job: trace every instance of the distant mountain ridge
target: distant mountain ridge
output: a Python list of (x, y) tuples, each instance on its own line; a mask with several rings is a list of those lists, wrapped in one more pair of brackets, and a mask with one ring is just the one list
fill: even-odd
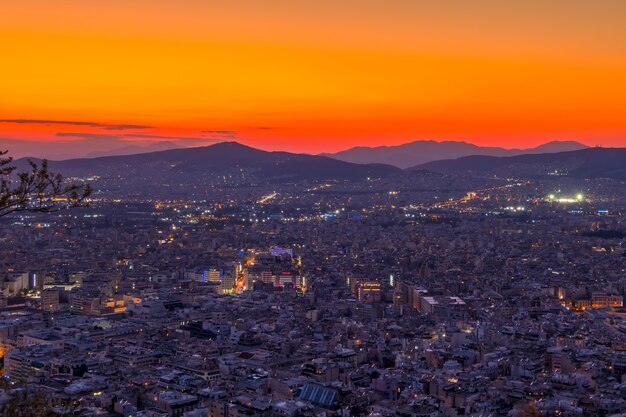
[(413, 167), (414, 170), (426, 170), (441, 173), (479, 176), (496, 175), (501, 176), (538, 177), (550, 175), (565, 175), (576, 178), (609, 178), (619, 180), (626, 180), (626, 148), (588, 148), (580, 150), (566, 152), (535, 154), (529, 154), (507, 157), (481, 156), (469, 156), (460, 158), (430, 162)]
[(51, 160), (60, 160), (84, 158), (91, 158), (105, 156), (126, 155), (188, 147), (179, 141), (173, 140), (145, 141), (130, 141), (117, 139), (113, 136), (109, 139), (104, 134), (102, 138), (95, 137), (72, 141), (64, 140), (59, 142), (42, 140), (25, 140), (9, 139), (0, 137), (0, 149), (9, 150), (12, 156), (16, 158), (28, 157), (33, 158), (45, 158)]
[(400, 168), (407, 168), (433, 161), (458, 158), (473, 155), (502, 156), (512, 156), (524, 154), (534, 154), (572, 151), (588, 148), (584, 144), (574, 141), (552, 141), (534, 148), (526, 149), (507, 149), (499, 147), (482, 147), (467, 142), (455, 141), (447, 141), (439, 142), (428, 140), (420, 140), (400, 145), (394, 146), (364, 147), (356, 147), (332, 154), (321, 154), (330, 157), (348, 162), (359, 163), (381, 163), (396, 166)]
[[(357, 164), (336, 160), (328, 157), (284, 152), (269, 152), (257, 149), (234, 142), (224, 142), (213, 145), (193, 148), (182, 148), (123, 156), (108, 156), (93, 158), (83, 158), (49, 162), (50, 169), (69, 177), (95, 176), (139, 187), (143, 184), (151, 185), (166, 184), (197, 186), (216, 182), (238, 184), (244, 183), (313, 181), (336, 180), (364, 180), (369, 177), (383, 177), (403, 173), (399, 168), (381, 164)], [(26, 166), (26, 157), (16, 161), (18, 165)]]

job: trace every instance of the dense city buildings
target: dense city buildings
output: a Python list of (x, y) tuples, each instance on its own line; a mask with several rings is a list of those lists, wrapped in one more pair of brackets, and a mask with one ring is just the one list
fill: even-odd
[(0, 417), (626, 417), (626, 0), (443, 0), (0, 0)]
[(623, 183), (605, 180), (474, 178), (421, 172), (408, 177), (351, 182), (217, 186), (207, 198), (160, 199), (96, 192), (91, 206), (47, 214), (20, 214), (1, 219), (0, 227), (0, 346), (5, 362), (0, 404), (5, 408), (17, 394), (40, 395), (57, 414), (71, 407), (73, 415), (143, 417), (336, 416), (608, 416), (626, 412), (626, 311), (622, 305), (626, 287), (626, 234)]

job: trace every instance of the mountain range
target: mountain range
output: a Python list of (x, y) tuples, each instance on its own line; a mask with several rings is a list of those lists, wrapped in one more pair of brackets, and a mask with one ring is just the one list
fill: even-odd
[(524, 149), (507, 149), (499, 147), (482, 147), (470, 143), (457, 141), (448, 141), (440, 142), (425, 140), (421, 140), (395, 146), (363, 147), (355, 147), (332, 154), (322, 154), (342, 161), (357, 163), (381, 163), (395, 166), (401, 168), (407, 168), (433, 161), (458, 158), (473, 155), (502, 156), (512, 156), (524, 154), (534, 154), (553, 153), (571, 151), (587, 148), (584, 144), (573, 141), (552, 141), (534, 148)]
[[(50, 169), (62, 173), (66, 176), (97, 176), (109, 178), (123, 177), (130, 181), (146, 181), (183, 184), (194, 184), (204, 181), (213, 181), (220, 176), (223, 182), (227, 177), (234, 182), (285, 182), (335, 180), (363, 180), (369, 177), (383, 177), (403, 172), (399, 168), (381, 164), (355, 164), (321, 156), (283, 152), (267, 152), (234, 142), (224, 142), (209, 146), (173, 149), (132, 155), (74, 159), (48, 162)], [(27, 159), (19, 159), (16, 164), (24, 166)]]
[[(210, 186), (245, 186), (272, 183), (292, 184), (304, 181), (311, 182), (330, 181), (363, 181), (369, 178), (387, 178), (394, 181), (415, 176), (421, 171), (451, 175), (460, 178), (483, 178), (491, 176), (527, 178), (551, 175), (565, 175), (576, 178), (597, 178), (601, 177), (626, 180), (626, 148), (588, 148), (574, 151), (538, 154), (529, 154), (505, 157), (477, 155), (420, 164), (405, 170), (386, 164), (360, 164), (338, 160), (326, 156), (263, 151), (234, 142), (223, 142), (210, 146), (175, 149), (130, 155), (74, 159), (49, 162), (50, 169), (67, 177), (91, 177), (90, 181), (97, 187), (108, 191), (122, 190), (128, 194), (160, 196), (164, 194), (182, 196)], [(16, 160), (19, 169), (27, 167), (27, 159)]]
[(566, 152), (522, 155), (507, 157), (479, 156), (470, 156), (454, 159), (435, 161), (412, 167), (416, 170), (425, 170), (442, 173), (481, 176), (495, 175), (505, 177), (539, 177), (548, 175), (555, 176), (564, 175), (575, 178), (609, 178), (619, 180), (626, 180), (626, 148), (589, 148), (580, 150)]
[[(125, 155), (143, 153), (187, 147), (184, 142), (173, 140), (143, 141), (130, 141), (117, 139), (114, 135), (100, 137), (96, 136), (78, 140), (49, 141), (45, 140), (19, 140), (0, 137), (0, 150), (8, 150), (16, 158), (26, 157), (35, 158), (45, 158), (51, 160), (60, 160), (82, 158), (91, 158), (104, 156)], [(204, 144), (199, 142), (196, 146)]]

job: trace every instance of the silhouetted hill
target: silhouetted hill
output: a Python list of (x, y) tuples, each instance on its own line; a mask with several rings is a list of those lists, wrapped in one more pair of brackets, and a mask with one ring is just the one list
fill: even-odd
[(324, 154), (333, 158), (354, 163), (382, 163), (396, 166), (402, 168), (406, 168), (437, 160), (450, 159), (473, 155), (504, 156), (511, 156), (523, 154), (530, 154), (571, 151), (583, 149), (587, 146), (573, 141), (556, 141), (547, 143), (535, 148), (525, 149), (507, 149), (496, 147), (482, 147), (467, 142), (451, 141), (438, 142), (432, 141), (416, 141), (395, 146), (365, 147), (356, 147), (333, 154)]
[[(531, 154), (554, 153), (567, 152), (585, 149), (589, 147), (579, 142), (573, 141), (551, 141), (533, 148), (522, 150), (518, 150), (521, 152), (524, 154)], [(511, 150), (514, 152), (519, 152), (516, 150)], [(514, 156), (513, 154), (508, 156)]]
[(420, 165), (412, 169), (424, 169), (436, 172), (483, 176), (488, 175), (530, 177), (549, 175), (565, 175), (577, 178), (609, 178), (621, 180), (626, 180), (626, 148), (589, 148), (577, 151), (531, 155), (522, 155), (510, 157), (471, 156), (448, 160), (436, 161)]
[[(116, 178), (137, 186), (141, 184), (152, 185), (159, 183), (196, 184), (203, 182), (214, 182), (218, 176), (221, 182), (237, 184), (256, 182), (285, 182), (335, 180), (363, 180), (369, 177), (382, 177), (402, 173), (400, 169), (388, 165), (376, 164), (361, 165), (336, 160), (328, 157), (282, 152), (267, 152), (233, 142), (225, 142), (210, 146), (193, 148), (183, 148), (131, 155), (75, 159), (50, 162), (50, 169), (68, 176), (91, 176), (95, 175), (111, 179)], [(19, 163), (24, 164), (23, 158)]]

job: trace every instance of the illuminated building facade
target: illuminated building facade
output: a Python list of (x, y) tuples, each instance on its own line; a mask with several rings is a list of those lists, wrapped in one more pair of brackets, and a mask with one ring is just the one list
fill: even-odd
[(366, 282), (361, 282), (356, 285), (356, 292), (357, 298), (359, 302), (368, 303), (376, 303), (382, 301), (382, 285), (380, 282), (370, 281), (364, 281)]
[(623, 297), (619, 295), (611, 295), (603, 293), (593, 293), (591, 299), (591, 307), (594, 308), (620, 307), (623, 307)]

